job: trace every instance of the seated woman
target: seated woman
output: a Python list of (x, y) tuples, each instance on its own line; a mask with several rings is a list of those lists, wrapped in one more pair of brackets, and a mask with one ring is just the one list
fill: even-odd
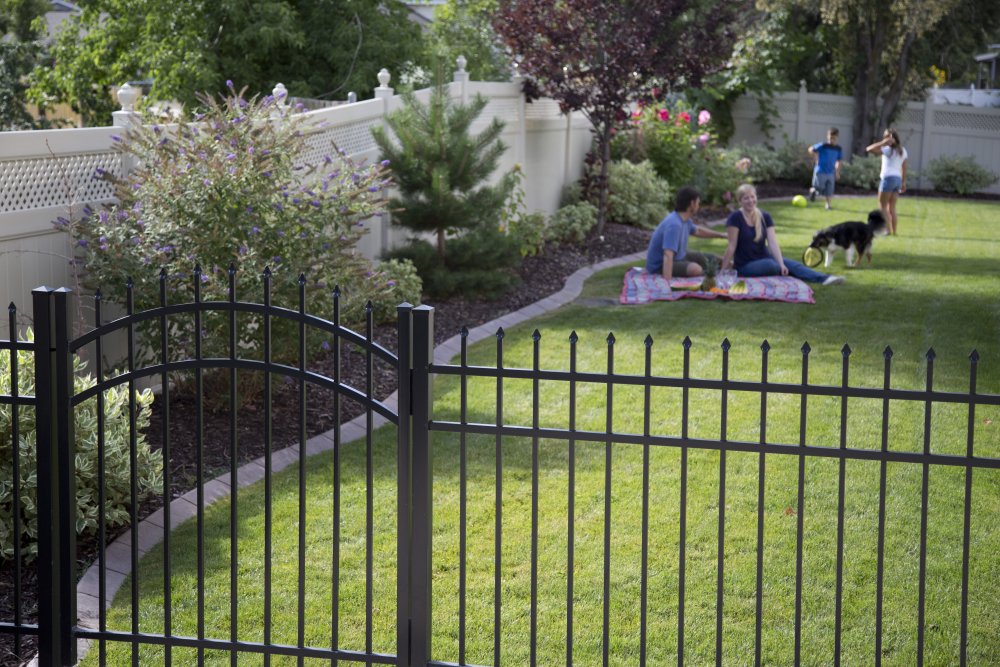
[(748, 183), (737, 188), (736, 197), (741, 209), (732, 213), (727, 220), (728, 245), (723, 258), (722, 268), (734, 267), (741, 277), (755, 277), (779, 275), (784, 276), (791, 275), (804, 281), (832, 285), (844, 283), (844, 278), (815, 271), (796, 261), (783, 258), (776, 236), (773, 220), (768, 213), (757, 208), (757, 197), (755, 188)]

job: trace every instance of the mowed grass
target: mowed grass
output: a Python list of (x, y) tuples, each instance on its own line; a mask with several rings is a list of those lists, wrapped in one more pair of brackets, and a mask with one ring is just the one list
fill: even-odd
[[(571, 330), (578, 332), (577, 369), (606, 372), (612, 331), (615, 373), (644, 374), (646, 334), (652, 335), (652, 374), (681, 377), (684, 336), (691, 337), (690, 375), (699, 378), (721, 378), (723, 338), (730, 339), (729, 378), (753, 381), (761, 379), (761, 341), (769, 341), (768, 380), (794, 384), (802, 381), (802, 344), (809, 342), (809, 382), (837, 386), (844, 380), (844, 344), (850, 345), (848, 383), (856, 387), (882, 387), (885, 346), (892, 347), (891, 385), (902, 390), (926, 388), (928, 348), (934, 347), (933, 389), (955, 392), (969, 391), (971, 350), (978, 350), (978, 392), (1000, 394), (1000, 205), (903, 198), (898, 237), (877, 240), (873, 265), (846, 271), (839, 255), (833, 270), (849, 277), (845, 286), (816, 288), (816, 305), (686, 300), (638, 307), (573, 305), (507, 332), (502, 342), (504, 367), (532, 367), (534, 328), (539, 328), (541, 368), (569, 369)], [(799, 456), (768, 455), (765, 464), (762, 653), (766, 664), (793, 663), (796, 531), (800, 514), (804, 525), (802, 616), (803, 664), (826, 665), (834, 661), (839, 463), (831, 458), (805, 457), (804, 503), (798, 504)], [(577, 442), (574, 452), (574, 665), (601, 665), (606, 456), (611, 459), (610, 664), (636, 665), (640, 649), (643, 446)], [(935, 465), (928, 473), (925, 663), (958, 664), (966, 469)], [(687, 455), (684, 659), (691, 665), (715, 662), (721, 453), (691, 448)], [(916, 663), (922, 466), (895, 462), (887, 465), (882, 664)], [(758, 454), (725, 454), (723, 663), (753, 664), (756, 599)], [(845, 465), (842, 637), (843, 664), (873, 664), (880, 463), (851, 461)], [(649, 453), (648, 664), (676, 663), (679, 562), (681, 450), (654, 446)], [(531, 439), (503, 439), (501, 611), (503, 664), (528, 665), (530, 640), (532, 449)], [(565, 664), (569, 483), (567, 442), (538, 442), (538, 664)], [(467, 439), (467, 539), (466, 660), (471, 664), (493, 664), (495, 438), (478, 435)], [(1000, 531), (994, 518), (1000, 506), (1000, 471), (977, 469), (972, 478), (968, 654), (970, 664), (991, 664), (1000, 653)], [(434, 433), (434, 659), (458, 662), (460, 443), (456, 435)], [(365, 649), (366, 444), (359, 441), (342, 449), (339, 640), (343, 649)], [(373, 438), (373, 649), (395, 653), (395, 429), (383, 428)], [(331, 645), (333, 460), (326, 454), (307, 460), (306, 645)], [(295, 465), (274, 480), (272, 641), (297, 644), (298, 472)], [(263, 484), (239, 492), (239, 639), (263, 641)], [(924, 403), (890, 402), (887, 445), (894, 451), (921, 451), (927, 437), (934, 453), (964, 454), (969, 436), (967, 407), (934, 402), (928, 431)], [(223, 501), (206, 510), (206, 637), (229, 638), (229, 503)], [(875, 199), (835, 199), (835, 212), (768, 202), (787, 256), (798, 257), (814, 231), (834, 221), (865, 218)], [(171, 572), (173, 633), (196, 635), (196, 524), (189, 522), (173, 535)], [(140, 564), (140, 631), (163, 631), (162, 556), (156, 548)], [(850, 399), (847, 408), (846, 446), (877, 449), (882, 439), (882, 400)], [(841, 399), (811, 397), (803, 439), (811, 446), (836, 447), (841, 443)], [(800, 437), (800, 399), (773, 392), (766, 397), (766, 441), (796, 445)], [(754, 442), (761, 440), (761, 398), (757, 393), (728, 392), (726, 438)], [(722, 429), (720, 392), (691, 390), (688, 435), (718, 440)], [(665, 388), (650, 392), (650, 433), (663, 436), (681, 435), (681, 392)], [(641, 389), (615, 387), (611, 428), (616, 432), (643, 433), (646, 400)], [(608, 397), (606, 385), (579, 383), (576, 428), (604, 432)], [(977, 456), (1000, 457), (1000, 408), (980, 405), (974, 414), (972, 437)], [(567, 428), (569, 389), (564, 383), (540, 382), (539, 425)], [(496, 419), (496, 379), (469, 379), (467, 420), (492, 424)], [(532, 424), (530, 381), (505, 380), (503, 423)], [(435, 382), (435, 419), (460, 420), (461, 384), (452, 377)], [(617, 298), (624, 266), (598, 274), (588, 282), (582, 304)], [(131, 628), (127, 582), (107, 622), (114, 630)], [(470, 348), (470, 365), (495, 365), (498, 343), (490, 340)], [(162, 648), (142, 647), (141, 664), (163, 664)], [(129, 648), (109, 646), (109, 665), (125, 662)], [(194, 651), (174, 649), (173, 664), (196, 663)], [(722, 241), (697, 241), (695, 247), (722, 252)], [(228, 663), (228, 653), (209, 651), (209, 664)], [(261, 656), (244, 653), (239, 664), (262, 664)], [(96, 664), (96, 648), (85, 664)]]

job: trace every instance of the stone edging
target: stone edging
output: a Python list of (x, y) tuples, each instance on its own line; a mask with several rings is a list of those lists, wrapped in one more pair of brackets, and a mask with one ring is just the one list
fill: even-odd
[[(570, 275), (561, 291), (469, 330), (467, 342), (472, 344), (493, 336), (500, 327), (507, 329), (570, 303), (580, 295), (585, 281), (595, 273), (622, 263), (646, 260), (644, 251), (603, 261), (580, 269)], [(106, 610), (110, 608), (116, 594), (131, 573), (131, 529), (113, 541), (105, 550)], [(97, 630), (99, 623), (99, 566), (96, 560), (77, 583), (77, 603), (78, 625)], [(137, 529), (139, 558), (158, 546), (164, 536), (164, 510), (161, 508), (139, 523)], [(197, 487), (173, 500), (170, 505), (170, 529), (174, 530), (186, 521), (197, 516)], [(203, 488), (205, 507), (231, 494), (230, 474), (226, 473), (206, 483)], [(243, 488), (264, 478), (264, 456), (240, 466), (237, 472), (238, 487)], [(342, 446), (365, 436), (367, 415), (363, 413), (340, 426), (340, 439)], [(457, 334), (434, 348), (434, 363), (446, 363), (461, 352), (462, 335)], [(272, 453), (272, 472), (277, 473), (298, 461), (300, 445), (296, 444)], [(306, 440), (306, 457), (334, 449), (334, 429)], [(398, 392), (394, 392), (381, 403), (395, 412), (398, 406)], [(90, 640), (78, 640), (78, 656), (81, 661), (89, 650)], [(384, 416), (373, 414), (373, 428), (378, 428), (389, 422)]]

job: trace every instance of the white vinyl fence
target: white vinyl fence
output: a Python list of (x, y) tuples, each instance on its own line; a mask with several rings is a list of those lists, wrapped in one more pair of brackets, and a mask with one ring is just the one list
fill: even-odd
[[(931, 187), (931, 182), (920, 176), (932, 159), (944, 156), (970, 156), (981, 166), (995, 173), (1000, 173), (1000, 108), (978, 107), (955, 104), (937, 104), (932, 90), (926, 102), (905, 102), (895, 123), (909, 156), (909, 168), (917, 172), (916, 188)], [(776, 93), (771, 101), (779, 114), (770, 120), (776, 127), (770, 131), (770, 142), (777, 147), (788, 141), (799, 141), (811, 144), (824, 140), (828, 128), (835, 125), (840, 131), (840, 145), (850, 147), (852, 140), (853, 97), (808, 92), (803, 84), (798, 92)], [(746, 95), (735, 104), (733, 112), (735, 131), (732, 141), (756, 144), (767, 141), (756, 120), (760, 112), (759, 100)], [(1000, 195), (1000, 182), (983, 191)]]
[[(112, 137), (138, 118), (132, 111), (135, 94), (126, 88), (118, 94), (124, 109), (114, 113), (114, 127), (0, 133), (0, 304), (16, 303), (20, 312), (27, 312), (32, 288), (42, 285), (76, 287), (70, 264), (68, 236), (52, 225), (58, 217), (79, 217), (84, 206), (111, 202), (113, 192), (108, 182), (93, 178), (98, 168), (120, 175), (128, 167), (112, 148)], [(526, 104), (519, 79), (507, 83), (469, 82), (462, 58), (449, 89), (453, 98), (467, 100), (480, 93), (490, 101), (472, 131), (482, 130), (495, 116), (506, 123), (502, 140), (508, 147), (498, 169), (498, 175), (519, 163), (523, 168), (526, 205), (529, 211), (555, 212), (563, 185), (580, 177), (591, 139), (590, 126), (580, 114), (564, 115), (552, 99)], [(309, 138), (310, 149), (300, 159), (313, 160), (329, 153), (332, 144), (346, 151), (354, 160), (373, 161), (379, 157), (370, 129), (383, 123), (385, 114), (402, 106), (403, 101), (389, 86), (389, 72), (382, 70), (374, 99), (306, 112), (304, 116), (320, 124), (323, 130)], [(392, 228), (387, 216), (366, 221), (368, 233), (361, 243), (360, 252), (371, 258), (404, 239), (407, 232)], [(0, 338), (6, 337), (9, 327), (5, 316), (0, 324)], [(429, 88), (416, 94), (425, 101), (430, 95)]]

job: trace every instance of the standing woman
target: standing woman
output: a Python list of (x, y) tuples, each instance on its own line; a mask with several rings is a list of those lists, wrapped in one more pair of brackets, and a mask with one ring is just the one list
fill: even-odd
[(832, 285), (844, 283), (844, 278), (818, 272), (796, 261), (783, 258), (776, 235), (773, 220), (768, 213), (757, 208), (757, 194), (753, 185), (743, 184), (735, 192), (740, 209), (732, 213), (727, 220), (728, 245), (723, 258), (722, 268), (734, 267), (740, 276), (755, 277), (779, 275), (784, 276), (791, 275), (804, 281)]
[(902, 145), (898, 133), (895, 129), (887, 128), (884, 133), (882, 140), (867, 146), (867, 152), (873, 154), (881, 154), (881, 166), (879, 192), (879, 205), (886, 219), (889, 229), (889, 234), (895, 235), (897, 231), (897, 217), (896, 206), (899, 195), (906, 192), (907, 159), (908, 155), (906, 150)]

